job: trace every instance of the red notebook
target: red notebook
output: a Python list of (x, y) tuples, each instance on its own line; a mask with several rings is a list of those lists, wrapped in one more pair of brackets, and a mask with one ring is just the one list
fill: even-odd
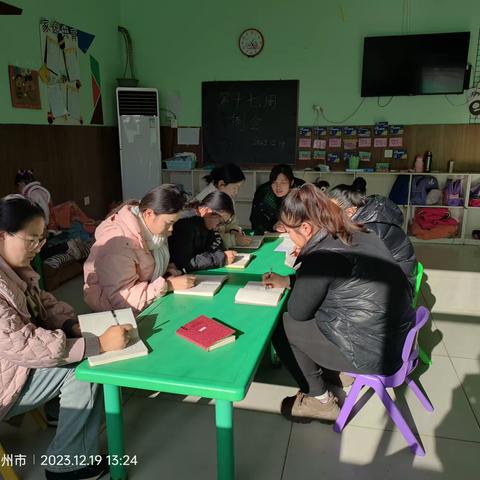
[(205, 350), (210, 351), (235, 341), (235, 330), (232, 329), (206, 316), (202, 315), (191, 321), (178, 329), (176, 333), (183, 338), (199, 346)]

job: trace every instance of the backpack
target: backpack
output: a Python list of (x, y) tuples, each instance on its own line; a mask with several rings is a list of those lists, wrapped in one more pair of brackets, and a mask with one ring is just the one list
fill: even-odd
[(398, 205), (405, 205), (408, 203), (409, 175), (398, 175), (392, 187), (389, 197), (390, 200)]
[(469, 206), (475, 207), (479, 207), (480, 205), (480, 183), (476, 185), (471, 187), (470, 191)]
[(444, 204), (448, 206), (463, 206), (462, 189), (462, 184), (460, 179), (452, 180), (454, 179), (447, 179), (446, 185), (444, 189)]
[(433, 189), (438, 189), (438, 182), (436, 178), (432, 176), (428, 175), (414, 175), (412, 179), (410, 199), (410, 203), (413, 205), (426, 205), (428, 192)]

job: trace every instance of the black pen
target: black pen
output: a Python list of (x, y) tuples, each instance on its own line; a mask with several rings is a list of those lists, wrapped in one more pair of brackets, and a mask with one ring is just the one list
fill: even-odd
[(119, 324), (116, 314), (114, 310), (111, 310), (112, 315), (114, 319), (116, 325), (120, 325)]

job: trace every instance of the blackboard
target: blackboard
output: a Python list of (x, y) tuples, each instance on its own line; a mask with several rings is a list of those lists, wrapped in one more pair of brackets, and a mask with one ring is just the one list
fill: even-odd
[(299, 80), (280, 80), (278, 81), (223, 81), (202, 83), (202, 113), (203, 159), (204, 163), (271, 164), (285, 163), (294, 165), (296, 158), (297, 119)]

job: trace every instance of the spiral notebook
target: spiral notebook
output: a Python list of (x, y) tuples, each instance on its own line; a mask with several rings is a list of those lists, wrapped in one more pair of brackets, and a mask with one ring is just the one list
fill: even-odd
[(89, 366), (96, 366), (139, 357), (148, 355), (148, 349), (140, 338), (138, 334), (137, 324), (132, 311), (130, 308), (119, 310), (102, 312), (80, 315), (78, 317), (81, 331), (84, 338), (95, 336), (98, 337), (104, 333), (109, 327), (118, 324), (131, 324), (134, 328), (129, 332), (130, 338), (130, 342), (124, 349), (106, 352), (88, 357)]

